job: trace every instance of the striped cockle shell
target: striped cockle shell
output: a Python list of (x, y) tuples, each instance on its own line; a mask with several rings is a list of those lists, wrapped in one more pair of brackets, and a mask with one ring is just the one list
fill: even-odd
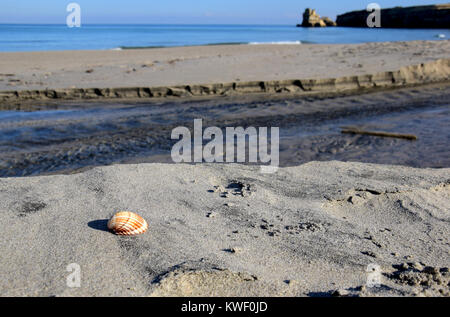
[(108, 223), (108, 229), (117, 235), (128, 236), (136, 235), (141, 234), (147, 231), (148, 225), (145, 219), (138, 215), (134, 213), (130, 212), (119, 212), (110, 219)]

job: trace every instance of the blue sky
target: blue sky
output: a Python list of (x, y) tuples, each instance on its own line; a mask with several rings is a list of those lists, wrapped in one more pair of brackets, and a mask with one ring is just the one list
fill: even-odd
[(349, 11), (363, 9), (371, 2), (377, 2), (383, 8), (398, 6), (422, 5), (440, 3), (446, 3), (446, 1), (408, 0), (262, 0), (165, 0), (159, 1), (147, 0), (12, 0), (0, 0), (0, 23), (51, 23), (64, 24), (67, 14), (65, 10), (67, 5), (72, 2), (78, 2), (82, 9), (82, 24), (99, 23), (152, 23), (207, 24), (294, 24), (300, 22), (303, 10), (308, 7), (315, 8), (321, 16), (328, 16), (334, 19), (336, 15)]

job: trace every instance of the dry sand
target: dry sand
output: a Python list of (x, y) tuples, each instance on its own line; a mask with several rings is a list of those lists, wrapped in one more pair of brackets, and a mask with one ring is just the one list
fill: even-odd
[(368, 74), (397, 70), (404, 66), (415, 65), (449, 57), (450, 41), (424, 41), (373, 43), (348, 45), (232, 45), (130, 50), (118, 51), (72, 51), (48, 52), (0, 53), (0, 91), (11, 90), (33, 90), (76, 88), (157, 87), (162, 86), (257, 81), (265, 81), (312, 78), (319, 79)]
[[(280, 169), (275, 175), (260, 174), (257, 167), (234, 165), (173, 165), (153, 164), (125, 165), (97, 168), (76, 175), (0, 179), (0, 225), (2, 238), (0, 244), (0, 295), (6, 296), (322, 296), (334, 294), (366, 296), (405, 296), (418, 295), (449, 296), (449, 279), (450, 247), (449, 242), (450, 169), (415, 169), (406, 167), (334, 162), (312, 163), (297, 167)], [(113, 213), (121, 210), (136, 211), (149, 221), (150, 228), (146, 234), (132, 238), (122, 238), (105, 231), (106, 221)], [(72, 263), (81, 265), (81, 288), (70, 288), (66, 286), (67, 266)], [(370, 276), (366, 269), (379, 265), (381, 286), (372, 288), (366, 285)]]

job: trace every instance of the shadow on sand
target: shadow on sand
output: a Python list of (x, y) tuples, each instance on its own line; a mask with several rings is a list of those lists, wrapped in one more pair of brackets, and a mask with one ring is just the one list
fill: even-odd
[(107, 224), (109, 220), (107, 219), (103, 220), (97, 220), (89, 222), (88, 225), (91, 228), (96, 230), (108, 232), (109, 231), (107, 225)]

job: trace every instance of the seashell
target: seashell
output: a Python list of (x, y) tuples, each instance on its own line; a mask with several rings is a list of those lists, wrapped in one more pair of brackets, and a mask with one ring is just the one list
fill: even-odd
[(138, 215), (134, 213), (130, 212), (119, 212), (110, 219), (108, 223), (108, 229), (117, 235), (128, 236), (136, 235), (141, 234), (147, 231), (148, 225), (145, 219)]

